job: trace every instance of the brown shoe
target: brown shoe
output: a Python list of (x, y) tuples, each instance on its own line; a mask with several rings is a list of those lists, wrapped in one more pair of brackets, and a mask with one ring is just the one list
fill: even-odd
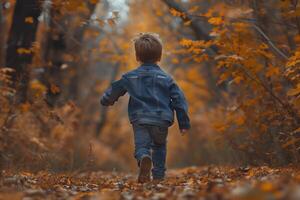
[(150, 176), (152, 165), (152, 161), (150, 157), (149, 156), (146, 156), (142, 157), (142, 158), (140, 162), (140, 169), (138, 177), (138, 182), (141, 183), (145, 183), (150, 181), (150, 179), (151, 181)]

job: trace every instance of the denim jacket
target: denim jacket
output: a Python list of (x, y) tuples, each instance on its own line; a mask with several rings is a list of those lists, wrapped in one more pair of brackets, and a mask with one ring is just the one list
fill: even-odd
[(186, 100), (183, 93), (171, 77), (167, 74), (156, 64), (143, 64), (139, 67), (123, 75), (121, 79), (112, 83), (111, 87), (106, 90), (101, 99), (101, 104), (105, 106), (113, 105), (121, 95), (122, 97), (127, 91), (130, 96), (128, 108), (128, 113), (131, 124), (137, 123), (164, 126), (172, 126), (174, 119), (174, 110), (175, 110), (180, 129), (190, 129), (190, 121), (188, 115), (188, 108)]

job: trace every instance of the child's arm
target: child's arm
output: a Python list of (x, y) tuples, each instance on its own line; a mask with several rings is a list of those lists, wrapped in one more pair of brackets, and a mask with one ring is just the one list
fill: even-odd
[(188, 114), (188, 106), (185, 97), (183, 93), (175, 82), (172, 80), (170, 87), (171, 101), (172, 108), (174, 108), (175, 109), (178, 122), (180, 130), (185, 133), (187, 129), (190, 129), (190, 122)]
[(117, 101), (119, 97), (124, 95), (127, 91), (124, 86), (124, 80), (123, 78), (119, 80), (112, 83), (110, 87), (105, 91), (100, 101), (103, 106), (108, 106), (112, 105)]

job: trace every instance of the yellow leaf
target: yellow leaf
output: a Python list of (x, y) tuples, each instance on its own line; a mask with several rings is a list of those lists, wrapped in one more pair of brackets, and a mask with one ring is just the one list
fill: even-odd
[(239, 116), (241, 117), (237, 117), (234, 121), (236, 124), (240, 126), (244, 124), (245, 122), (245, 117), (243, 116)]
[(300, 127), (298, 128), (291, 133), (295, 133), (300, 132)]
[(266, 43), (262, 43), (259, 47), (261, 49), (265, 50), (269, 48), (267, 44)]
[(300, 43), (300, 35), (296, 35), (294, 38), (294, 40), (296, 43)]
[(271, 192), (274, 188), (272, 183), (268, 182), (263, 182), (265, 183), (262, 183), (260, 187), (262, 191), (267, 192)]
[(295, 89), (290, 89), (287, 94), (289, 96), (295, 96), (300, 94), (300, 82)]
[(33, 24), (32, 23), (34, 22), (33, 17), (26, 17), (25, 19), (25, 23)]
[(33, 52), (29, 49), (23, 48), (18, 48), (17, 51), (17, 53), (22, 55), (23, 54), (30, 54)]
[(248, 174), (248, 175), (250, 178), (254, 176), (254, 171), (255, 170), (251, 169)]
[(283, 143), (282, 147), (285, 148), (296, 143), (296, 142), (300, 141), (300, 138), (293, 138), (289, 140), (284, 144)]
[(51, 84), (50, 89), (50, 90), (52, 94), (56, 94), (60, 93), (60, 89), (57, 85), (53, 84)]
[(182, 39), (180, 42), (181, 45), (187, 47), (193, 44), (193, 41), (188, 39)]
[(222, 83), (229, 78), (229, 74), (225, 73), (221, 74), (221, 75), (217, 83), (217, 84), (221, 84)]
[(178, 58), (174, 58), (170, 61), (173, 63), (176, 64), (180, 63), (179, 62)]
[(173, 8), (171, 8), (170, 11), (171, 14), (176, 17), (181, 17), (185, 18), (186, 17), (185, 13), (180, 12)]
[(280, 68), (278, 67), (269, 67), (266, 73), (266, 77), (271, 77), (275, 75), (275, 76), (280, 74)]
[(185, 26), (189, 26), (190, 25), (192, 21), (190, 20), (189, 20), (185, 22), (184, 23)]
[(190, 13), (195, 12), (197, 12), (198, 11), (200, 7), (198, 6), (192, 6), (194, 7), (190, 8), (188, 12)]
[(217, 25), (216, 26), (220, 25), (224, 22), (222, 18), (220, 17), (213, 17), (209, 19), (208, 22), (213, 25)]
[(216, 131), (218, 132), (222, 132), (227, 131), (225, 130), (229, 127), (225, 124), (223, 123), (216, 123), (213, 125)]
[(29, 111), (30, 107), (30, 104), (27, 102), (22, 104), (21, 103), (20, 108), (21, 112), (25, 112)]
[(37, 97), (42, 95), (46, 90), (47, 89), (41, 82), (37, 80), (34, 80), (30, 82), (30, 87), (33, 91)]
[(156, 15), (160, 17), (164, 15), (163, 14), (161, 10), (157, 9), (156, 8), (155, 13)]
[(198, 63), (200, 63), (204, 60), (200, 57), (194, 57), (193, 60)]
[(90, 3), (92, 4), (96, 4), (100, 1), (98, 0), (90, 0)]
[(234, 83), (238, 84), (243, 80), (245, 79), (241, 76), (236, 76), (233, 80)]
[(290, 6), (290, 1), (279, 1), (279, 4), (280, 8), (285, 9), (289, 8)]

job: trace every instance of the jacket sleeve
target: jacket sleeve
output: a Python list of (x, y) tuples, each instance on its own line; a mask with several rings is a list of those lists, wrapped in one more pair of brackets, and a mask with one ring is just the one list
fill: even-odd
[(186, 100), (186, 99), (183, 93), (176, 83), (171, 78), (170, 88), (171, 106), (176, 112), (176, 114), (180, 130), (181, 129), (190, 129), (191, 125), (190, 124), (190, 120), (188, 114), (188, 106)]
[(102, 96), (100, 101), (103, 106), (110, 106), (114, 104), (119, 98), (119, 97), (124, 95), (127, 91), (124, 86), (125, 86), (125, 81), (123, 77), (120, 80), (113, 82), (109, 88), (104, 92), (103, 96)]

